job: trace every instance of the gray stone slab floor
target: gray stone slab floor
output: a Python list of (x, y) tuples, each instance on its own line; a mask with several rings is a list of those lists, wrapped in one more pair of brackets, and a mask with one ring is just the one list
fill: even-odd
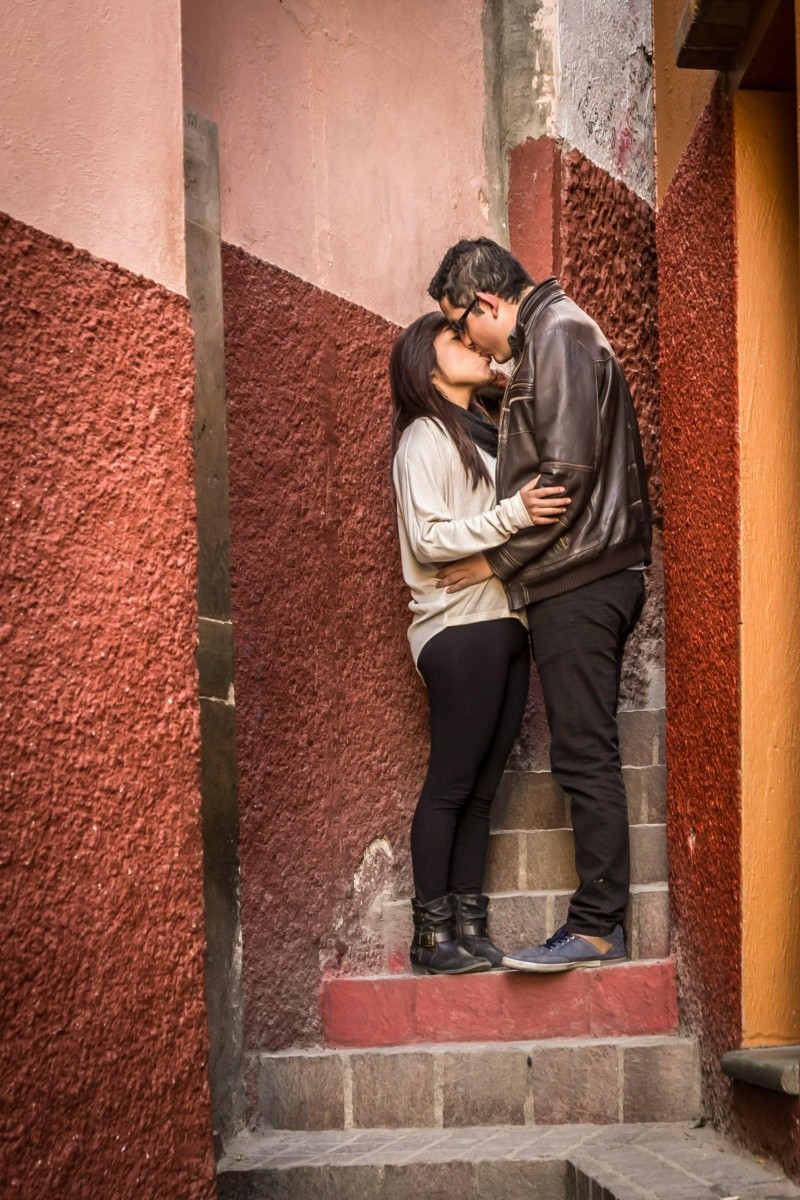
[(776, 1165), (757, 1159), (714, 1131), (685, 1124), (634, 1124), (623, 1126), (482, 1127), (476, 1128), (244, 1133), (229, 1143), (217, 1170), (220, 1200), (278, 1198), (289, 1200), (318, 1196), (347, 1200), (362, 1196), (383, 1200), (423, 1197), (487, 1197), (491, 1200), (667, 1200), (783, 1200), (800, 1194)]

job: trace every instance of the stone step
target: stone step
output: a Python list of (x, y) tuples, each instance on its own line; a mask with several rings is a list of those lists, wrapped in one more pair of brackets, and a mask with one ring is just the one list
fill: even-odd
[(255, 1119), (258, 1128), (307, 1130), (504, 1125), (556, 1125), (579, 1122), (602, 1124), (637, 1121), (668, 1121), (695, 1118), (700, 1114), (698, 1047), (694, 1039), (661, 1036), (644, 1038), (560, 1039), (499, 1043), (473, 1043), (346, 1051), (312, 1050), (253, 1055), (249, 1070), (249, 1093), (256, 1096)]
[(322, 980), (322, 1030), (327, 1047), (350, 1048), (470, 1041), (514, 1041), (545, 1038), (638, 1036), (674, 1033), (677, 1027), (677, 998), (674, 962), (668, 960), (624, 963), (543, 976), (502, 970), (457, 977), (413, 975), (335, 976)]
[[(540, 891), (496, 893), (490, 895), (490, 931), (499, 947), (510, 950), (537, 944), (553, 934), (566, 918), (571, 890)], [(633, 959), (660, 959), (669, 957), (669, 899), (667, 883), (633, 885), (626, 921), (629, 956)], [(408, 951), (412, 935), (412, 920), (410, 900), (385, 902), (383, 910), (384, 960), (386, 970), (393, 974), (406, 973), (409, 968)]]
[[(529, 831), (496, 831), (490, 835), (485, 883), (488, 893), (501, 892), (574, 889), (578, 883), (574, 862), (574, 840), (571, 828), (554, 828)], [(631, 854), (631, 884), (652, 884), (666, 882), (668, 875), (666, 829), (665, 824), (642, 824), (630, 826)]]
[[(622, 710), (618, 715), (620, 759), (623, 766), (645, 767), (655, 765), (663, 765), (666, 761), (666, 713), (664, 708), (652, 709)], [(520, 736), (510, 758), (511, 768), (521, 770), (536, 770), (549, 768), (549, 737), (547, 733), (543, 701), (540, 694), (534, 702), (535, 713), (530, 713), (523, 725)]]
[(776, 1166), (761, 1163), (707, 1127), (698, 1129), (685, 1122), (672, 1124), (641, 1124), (598, 1126), (579, 1124), (537, 1128), (499, 1127), (421, 1130), (411, 1129), (243, 1133), (229, 1143), (217, 1169), (218, 1200), (485, 1200), (601, 1200), (719, 1200), (720, 1196), (744, 1200), (796, 1200), (800, 1192)]
[[(506, 771), (492, 806), (492, 825), (495, 830), (530, 830), (560, 828), (570, 825), (569, 801), (548, 770), (532, 771)], [(624, 767), (623, 772), (628, 803), (629, 818), (633, 824), (663, 823), (666, 818), (666, 768), (662, 765)]]

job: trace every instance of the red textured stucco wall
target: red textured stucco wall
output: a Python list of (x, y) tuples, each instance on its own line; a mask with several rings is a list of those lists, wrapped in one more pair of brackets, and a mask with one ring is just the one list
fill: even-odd
[(230, 246), (223, 246), (223, 261), (230, 479), (237, 736), (240, 765), (240, 837), (246, 1038), (249, 1047), (274, 1048), (319, 1038), (318, 996), (321, 971), (378, 966), (378, 899), (382, 891), (409, 888), (408, 830), (428, 755), (424, 688), (414, 672), (406, 640), (408, 600), (400, 571), (390, 486), (388, 356), (397, 329), (382, 319)]
[[(654, 519), (653, 564), (648, 576), (648, 598), (645, 610), (627, 648), (621, 700), (625, 708), (660, 707), (663, 703), (664, 616), (663, 564), (661, 531), (662, 499), (658, 357), (658, 280), (654, 214), (647, 202), (575, 150), (563, 154), (552, 139), (544, 137), (515, 146), (509, 157), (509, 213), (512, 249), (538, 280), (553, 272), (569, 295), (597, 321), (618, 354), (628, 379), (638, 416), (649, 476)], [(510, 764), (519, 769), (547, 766), (549, 741), (543, 705), (535, 677), (526, 718)]]
[(211, 1197), (215, 1194), (207, 1072), (195, 628), (195, 537), (191, 455), (192, 337), (185, 299), (8, 218), (0, 218), (3, 270), (0, 285), (4, 523), (0, 679), (2, 701), (3, 821), (2, 1030), (4, 1195), (69, 1198)]
[(655, 215), (650, 205), (624, 184), (574, 150), (563, 156), (561, 189), (560, 278), (566, 292), (598, 322), (616, 352), (626, 374), (637, 413), (648, 476), (653, 519), (653, 565), (648, 575), (648, 599), (642, 617), (627, 646), (621, 704), (626, 708), (658, 707), (663, 703), (664, 607), (662, 541), (661, 535), (662, 497), (658, 323), (658, 278), (656, 248)]
[[(390, 495), (387, 361), (396, 328), (374, 315), (228, 245), (223, 254), (241, 828), (245, 1010), (249, 1047), (278, 1047), (318, 1038), (317, 996), (321, 970), (377, 968), (379, 896), (409, 888), (408, 829), (427, 755), (426, 702), (406, 649), (407, 598), (400, 574)], [(653, 212), (629, 190), (575, 154), (562, 161), (559, 208), (566, 288), (598, 319), (615, 344), (631, 379), (654, 481), (654, 501), (660, 507), (655, 256)], [(657, 566), (648, 611), (627, 660), (626, 693), (629, 706), (647, 706), (649, 679), (662, 662), (662, 599)], [(534, 694), (513, 763), (519, 767), (543, 762), (548, 737), (541, 702)]]
[(537, 280), (554, 273), (570, 296), (600, 324), (624, 367), (638, 413), (649, 475), (654, 516), (660, 518), (662, 496), (659, 421), (657, 266), (655, 214), (649, 203), (576, 150), (562, 153), (554, 139), (543, 137), (526, 141), (510, 151), (508, 200), (512, 250)]
[(755, 1153), (766, 1154), (778, 1160), (790, 1178), (800, 1183), (800, 1099), (737, 1081), (732, 1085), (731, 1104), (731, 1123), (734, 1133)]
[(739, 573), (738, 411), (736, 321), (735, 183), (731, 111), (715, 93), (706, 108), (667, 193), (658, 221), (667, 630), (668, 827), (671, 900), (684, 1019), (700, 1034), (708, 1103), (715, 1118), (725, 1120), (730, 1087), (718, 1069), (720, 1053), (740, 1045), (741, 1025)]
[(621, 182), (585, 158), (575, 149), (563, 156), (561, 189), (560, 278), (564, 288), (599, 324), (610, 341), (624, 369), (636, 407), (649, 478), (653, 515), (658, 520), (662, 509), (658, 357), (658, 283), (655, 215), (649, 204)]

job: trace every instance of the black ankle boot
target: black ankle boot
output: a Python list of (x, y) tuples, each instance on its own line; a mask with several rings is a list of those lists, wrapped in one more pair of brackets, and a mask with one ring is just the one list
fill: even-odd
[(462, 947), (456, 939), (456, 921), (452, 897), (448, 895), (424, 904), (413, 898), (412, 903), (415, 930), (410, 952), (412, 967), (415, 972), (434, 974), (462, 974), (479, 972), (490, 969), (490, 964), (483, 958), (475, 957)]
[(487, 926), (489, 897), (478, 893), (454, 894), (457, 937), (459, 944), (473, 956), (487, 960), (493, 968), (502, 966), (503, 954), (487, 935)]

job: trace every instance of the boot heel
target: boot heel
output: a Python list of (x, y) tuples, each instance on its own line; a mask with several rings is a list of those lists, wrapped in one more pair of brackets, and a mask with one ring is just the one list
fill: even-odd
[(420, 975), (424, 976), (430, 974), (428, 967), (412, 964), (411, 967), (411, 971), (412, 975)]

